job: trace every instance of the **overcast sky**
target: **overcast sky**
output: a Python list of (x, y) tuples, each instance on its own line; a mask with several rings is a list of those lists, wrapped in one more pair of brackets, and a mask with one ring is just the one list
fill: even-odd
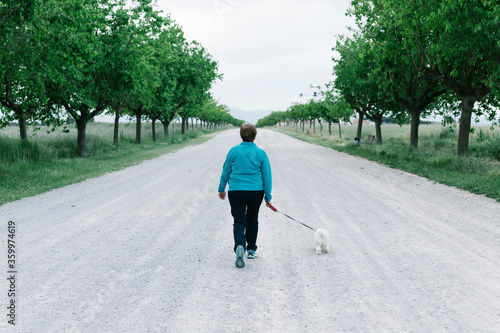
[(324, 84), (332, 80), (332, 49), (339, 34), (350, 34), (346, 26), (354, 26), (354, 20), (345, 14), (351, 0), (187, 0), (158, 0), (158, 9), (170, 14), (175, 21), (181, 25), (187, 39), (199, 41), (219, 64), (219, 71), (224, 77), (213, 86), (212, 95), (221, 103), (231, 107), (237, 107), (247, 110), (261, 110), (284, 111), (294, 102), (300, 102), (299, 94), (304, 94), (302, 101), (306, 101), (314, 90), (310, 88), (310, 84), (324, 88)]

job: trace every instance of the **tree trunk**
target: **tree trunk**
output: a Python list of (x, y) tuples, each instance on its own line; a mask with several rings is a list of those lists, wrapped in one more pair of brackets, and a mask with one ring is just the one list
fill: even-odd
[(418, 148), (418, 139), (419, 135), (418, 134), (420, 121), (420, 117), (421, 111), (417, 110), (410, 110), (411, 119), (410, 134), (410, 146), (414, 148)]
[(169, 122), (165, 122), (167, 121), (163, 122), (162, 121), (164, 136), (167, 137), (168, 137), (169, 133), (169, 128), (168, 130), (169, 124)]
[(338, 123), (339, 129), (339, 137), (342, 138), (341, 132), (341, 128), (340, 119)]
[(28, 140), (27, 131), (27, 118), (35, 111), (35, 107), (29, 107), (27, 111), (23, 113), (22, 105), (17, 104), (8, 97), (12, 92), (12, 78), (5, 76), (5, 86), (4, 84), (5, 92), (4, 90), (5, 101), (2, 105), (12, 110), (18, 117), (19, 127), (21, 140)]
[(364, 114), (362, 111), (357, 111), (358, 113), (358, 121), (357, 132), (356, 136), (359, 140), (361, 139), (362, 129)]
[(131, 96), (127, 95), (121, 99), (115, 100), (115, 103), (111, 103), (110, 106), (115, 112), (114, 127), (113, 141), (114, 145), (118, 145), (119, 135), (119, 119), (122, 112), (128, 103), (130, 97)]
[(152, 119), (152, 132), (153, 142), (156, 142), (156, 134), (155, 123), (155, 119)]
[(461, 114), (459, 127), (458, 146), (457, 152), (459, 156), (467, 156), (468, 154), (469, 136), (471, 124), (471, 120), (473, 109), (476, 99), (474, 96), (466, 96), (461, 98), (462, 100), (462, 110)]
[(120, 110), (117, 108), (115, 111), (114, 128), (113, 143), (114, 145), (118, 145), (119, 130), (119, 126)]
[(186, 120), (186, 118), (184, 117), (180, 118), (182, 119), (181, 134), (185, 134)]
[(136, 110), (136, 144), (140, 144), (141, 142), (141, 121), (142, 115), (140, 110)]
[(77, 152), (80, 157), (85, 157), (86, 155), (86, 129), (87, 121), (86, 116), (83, 115), (76, 121), (77, 125), (77, 129), (78, 133), (77, 138)]
[(382, 144), (382, 133), (381, 128), (382, 120), (382, 116), (381, 114), (379, 115), (374, 116), (376, 117), (372, 117), (372, 119), (374, 122), (375, 123), (376, 135), (377, 144)]
[(27, 132), (27, 124), (26, 117), (23, 113), (19, 118), (19, 127), (21, 140), (26, 140), (28, 139)]
[(332, 127), (331, 129), (332, 125), (331, 127), (332, 123), (331, 121), (328, 122), (329, 126), (329, 134), (331, 137), (332, 133)]

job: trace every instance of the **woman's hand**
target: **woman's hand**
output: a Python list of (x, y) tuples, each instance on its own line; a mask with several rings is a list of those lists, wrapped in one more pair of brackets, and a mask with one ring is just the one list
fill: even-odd
[(279, 211), (274, 207), (272, 205), (270, 201), (268, 202), (266, 202), (266, 206), (271, 209), (275, 212)]
[(224, 192), (219, 192), (219, 198), (223, 200), (225, 200), (226, 194), (225, 190)]

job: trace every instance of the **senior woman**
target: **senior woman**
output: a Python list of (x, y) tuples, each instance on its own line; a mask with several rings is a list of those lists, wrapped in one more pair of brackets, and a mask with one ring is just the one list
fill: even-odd
[(265, 151), (260, 148), (254, 143), (257, 133), (256, 127), (251, 124), (243, 124), (240, 129), (240, 135), (243, 142), (230, 150), (226, 158), (223, 168), (218, 189), (220, 199), (224, 200), (226, 196), (225, 188), (229, 182), (228, 196), (231, 208), (231, 213), (234, 219), (233, 229), (234, 241), (234, 250), (236, 254), (236, 267), (241, 268), (245, 266), (244, 255), (247, 250), (247, 259), (255, 259), (257, 247), (256, 243), (258, 232), (258, 217), (259, 209), (263, 199), (269, 204), (271, 200), (272, 178), (269, 160)]

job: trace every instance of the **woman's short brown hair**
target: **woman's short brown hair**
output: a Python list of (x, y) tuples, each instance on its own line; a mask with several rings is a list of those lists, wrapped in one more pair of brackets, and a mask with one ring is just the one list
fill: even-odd
[(257, 130), (255, 126), (252, 124), (243, 124), (240, 128), (240, 135), (243, 141), (252, 142), (254, 141), (257, 134)]

